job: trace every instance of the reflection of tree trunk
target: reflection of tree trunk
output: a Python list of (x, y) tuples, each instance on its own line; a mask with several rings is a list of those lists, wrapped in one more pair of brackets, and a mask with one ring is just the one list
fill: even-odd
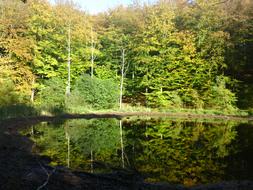
[(134, 143), (132, 148), (133, 152), (133, 157), (135, 161), (135, 145)]
[(124, 157), (124, 151), (123, 136), (123, 131), (122, 124), (122, 120), (120, 120), (120, 131), (121, 145), (121, 155), (122, 163), (122, 167), (125, 168)]
[(69, 132), (66, 132), (66, 136), (68, 149), (67, 156), (67, 166), (69, 169), (70, 165), (70, 137), (68, 133)]
[(94, 171), (93, 162), (93, 151), (91, 149), (91, 173), (95, 172)]
[(31, 126), (31, 136), (34, 137), (34, 126)]

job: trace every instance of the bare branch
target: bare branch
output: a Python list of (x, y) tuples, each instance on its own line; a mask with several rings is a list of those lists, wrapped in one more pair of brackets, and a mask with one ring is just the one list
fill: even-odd
[(41, 190), (43, 188), (47, 185), (52, 174), (55, 172), (56, 168), (54, 168), (52, 172), (49, 173), (46, 169), (46, 168), (42, 166), (42, 165), (38, 160), (38, 162), (40, 166), (46, 174), (47, 175), (47, 179), (46, 180), (42, 185), (37, 188), (37, 190)]

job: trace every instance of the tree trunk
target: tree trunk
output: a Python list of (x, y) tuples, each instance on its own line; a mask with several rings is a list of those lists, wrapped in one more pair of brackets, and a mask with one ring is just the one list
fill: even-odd
[(95, 45), (94, 41), (93, 30), (91, 26), (91, 78), (93, 78), (94, 72), (94, 53)]
[(66, 91), (66, 95), (68, 96), (70, 95), (71, 83), (70, 85), (71, 79), (71, 37), (70, 30), (70, 26), (69, 24), (68, 35), (68, 78)]
[(124, 77), (125, 63), (125, 49), (122, 49), (122, 60), (121, 71), (121, 75), (120, 90), (120, 97), (119, 104), (121, 110), (122, 108), (122, 103), (123, 91)]
[(31, 95), (31, 101), (33, 104), (34, 100), (35, 91), (34, 87), (35, 81), (35, 77), (33, 76), (32, 84)]

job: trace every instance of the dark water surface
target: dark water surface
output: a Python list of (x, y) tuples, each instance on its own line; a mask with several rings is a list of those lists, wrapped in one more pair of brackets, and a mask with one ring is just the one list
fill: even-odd
[(226, 180), (253, 180), (253, 125), (246, 123), (237, 123), (230, 121), (222, 121), (211, 122), (193, 121), (173, 120), (166, 118), (142, 118), (130, 117), (120, 121), (116, 119), (79, 119), (63, 121), (59, 121), (54, 123), (44, 122), (40, 124), (24, 130), (21, 133), (28, 136), (34, 141), (35, 145), (32, 151), (37, 154), (49, 157), (51, 165), (70, 167), (75, 170), (98, 173), (103, 172), (111, 172), (113, 168), (130, 168), (137, 171), (149, 182), (166, 182), (190, 186), (194, 185), (220, 182)]

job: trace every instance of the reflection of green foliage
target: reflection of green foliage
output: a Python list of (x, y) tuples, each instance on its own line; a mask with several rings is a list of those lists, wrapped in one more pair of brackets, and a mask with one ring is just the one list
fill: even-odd
[(142, 131), (141, 140), (135, 144), (141, 143), (138, 148), (135, 164), (138, 169), (150, 176), (147, 180), (154, 181), (169, 181), (173, 183), (183, 183), (186, 185), (193, 185), (199, 183), (205, 183), (218, 180), (223, 175), (222, 170), (225, 166), (219, 159), (228, 155), (231, 150), (229, 146), (234, 139), (236, 134), (233, 125), (224, 123), (218, 125), (206, 124), (199, 122), (195, 123), (189, 122), (177, 122), (169, 120), (162, 121), (158, 121), (154, 124), (150, 124), (148, 121), (141, 124), (146, 126), (145, 132)]
[(100, 160), (106, 161), (106, 159), (112, 155), (117, 153), (117, 149), (120, 141), (118, 124), (117, 120), (113, 119), (95, 119), (89, 120), (82, 119), (78, 120), (73, 120), (67, 121), (63, 124), (58, 125), (48, 124), (43, 123), (35, 127), (35, 134), (32, 139), (36, 142), (37, 148), (36, 150), (42, 155), (49, 156), (52, 160), (51, 165), (66, 165), (67, 153), (68, 149), (67, 140), (66, 136), (70, 136), (70, 163), (72, 168), (87, 169), (90, 158), (91, 151), (93, 151), (94, 156)]
[[(224, 178), (224, 172), (227, 167), (226, 159), (230, 155), (235, 153), (238, 147), (234, 147), (234, 140), (237, 135), (235, 127), (236, 123), (230, 122), (215, 122), (187, 121), (166, 119), (152, 118), (148, 117), (144, 119), (134, 118), (125, 119), (123, 123), (124, 135), (124, 145), (125, 155), (131, 166), (135, 167), (140, 172), (147, 175), (147, 180), (152, 181), (168, 181), (171, 183), (182, 183), (185, 185), (195, 185), (201, 183), (217, 182)], [(70, 164), (72, 168), (77, 169), (89, 170), (90, 165), (90, 155), (92, 150), (94, 160), (101, 161), (115, 166), (120, 166), (120, 135), (118, 121), (114, 119), (94, 119), (88, 120), (82, 119), (66, 121), (63, 125), (57, 125), (55, 126), (42, 124), (35, 127), (35, 133), (33, 138), (37, 145), (37, 150), (43, 155), (50, 156), (53, 160), (52, 164), (66, 165), (67, 149), (67, 144), (66, 135), (70, 136)]]
[(119, 142), (119, 129), (117, 125), (117, 121), (113, 119), (94, 119), (92, 120), (72, 120), (67, 122), (66, 125), (69, 126), (68, 130), (70, 137), (71, 135), (72, 142), (74, 142), (78, 147), (79, 151), (84, 153), (85, 154), (90, 154), (90, 150), (96, 153), (111, 152), (111, 151), (116, 149)]
[(34, 126), (35, 135), (34, 133), (33, 140), (35, 141), (36, 145), (36, 150), (34, 151), (38, 151), (41, 155), (45, 155), (50, 157), (53, 161), (52, 164), (55, 165), (65, 165), (66, 163), (66, 156), (67, 146), (66, 135), (64, 129), (64, 128), (57, 126), (53, 126), (49, 124), (43, 123), (40, 124), (35, 127)]

